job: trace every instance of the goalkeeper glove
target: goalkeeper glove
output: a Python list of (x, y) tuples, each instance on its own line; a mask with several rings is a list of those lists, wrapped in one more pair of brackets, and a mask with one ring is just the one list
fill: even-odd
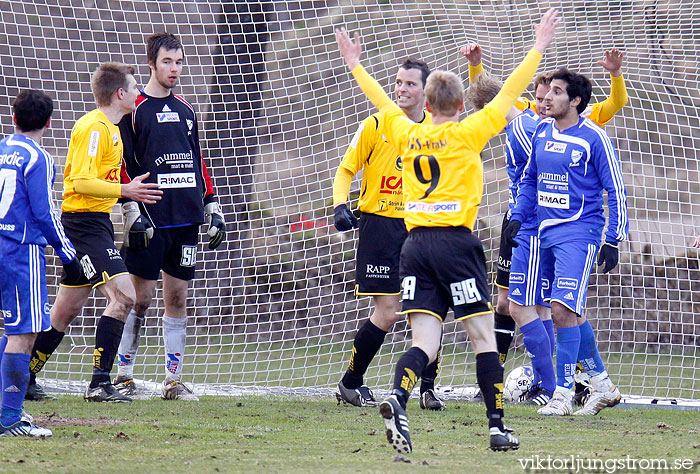
[(519, 245), (515, 239), (522, 225), (520, 221), (516, 220), (510, 220), (502, 232), (501, 238), (503, 243), (512, 247), (518, 247)]
[(336, 206), (334, 210), (334, 223), (337, 230), (343, 232), (351, 230), (353, 228), (358, 228), (358, 221), (356, 217), (349, 211), (346, 204), (341, 204)]
[(619, 255), (618, 253), (617, 242), (608, 242), (606, 241), (601, 247), (599, 251), (597, 262), (598, 265), (606, 264), (603, 269), (603, 273), (608, 273), (617, 266), (618, 262)]
[(149, 244), (154, 232), (154, 228), (148, 219), (142, 216), (137, 202), (129, 201), (122, 204), (122, 210), (124, 217), (124, 245), (135, 251), (140, 252), (145, 250)]
[(70, 262), (63, 264), (63, 269), (65, 273), (66, 277), (66, 283), (71, 284), (78, 284), (81, 280), (84, 275), (81, 265), (76, 256)]
[(217, 201), (212, 201), (204, 206), (205, 215), (207, 219), (207, 223), (209, 226), (207, 233), (209, 237), (209, 243), (208, 248), (212, 250), (217, 248), (221, 243), (225, 237), (226, 232), (225, 229), (225, 223), (220, 205)]

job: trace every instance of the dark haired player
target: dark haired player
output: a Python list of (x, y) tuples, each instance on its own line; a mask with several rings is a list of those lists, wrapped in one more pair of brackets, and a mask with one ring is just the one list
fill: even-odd
[(136, 291), (136, 299), (127, 319), (119, 350), (118, 376), (113, 383), (125, 395), (137, 394), (133, 379), (134, 359), (138, 349), (140, 329), (155, 293), (156, 285), (162, 271), (165, 312), (162, 319), (166, 357), (165, 376), (162, 387), (162, 398), (168, 399), (198, 400), (192, 390), (181, 382), (182, 363), (185, 350), (187, 315), (186, 300), (189, 282), (194, 278), (200, 225), (205, 222), (205, 213), (208, 223), (209, 249), (216, 249), (225, 237), (225, 225), (221, 208), (215, 199), (212, 182), (205, 166), (199, 142), (198, 123), (193, 105), (171, 91), (176, 87), (183, 67), (184, 53), (180, 39), (169, 33), (158, 33), (147, 39), (147, 58), (151, 73), (149, 81), (137, 99), (134, 112), (124, 117), (119, 125), (124, 141), (124, 164), (122, 170), (122, 182), (129, 182), (131, 177), (147, 173), (163, 192), (162, 199), (156, 203), (139, 206), (136, 202), (123, 202), (122, 207), (125, 221), (123, 255)]

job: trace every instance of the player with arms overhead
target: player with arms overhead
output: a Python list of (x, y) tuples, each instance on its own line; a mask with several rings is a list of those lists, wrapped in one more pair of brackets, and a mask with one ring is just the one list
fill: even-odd
[[(407, 233), (404, 221), (404, 204), (402, 184), (402, 161), (396, 149), (384, 139), (382, 134), (384, 113), (375, 113), (361, 123), (337, 171), (333, 186), (335, 225), (339, 231), (347, 231), (357, 226), (357, 220), (348, 209), (347, 198), (353, 176), (363, 169), (362, 189), (359, 201), (360, 217), (356, 272), (356, 295), (369, 295), (373, 297), (374, 311), (355, 335), (349, 366), (338, 386), (337, 398), (356, 406), (374, 406), (378, 404), (371, 391), (364, 383), (363, 377), (369, 365), (381, 346), (387, 333), (399, 318), (400, 302), (399, 255)], [(430, 71), (425, 62), (408, 59), (400, 67), (397, 73), (394, 92), (397, 103), (405, 115), (417, 123), (430, 123), (432, 115), (424, 110), (425, 100), (424, 87)], [(441, 410), (446, 407), (433, 388), (439, 365), (439, 356), (426, 370), (421, 382), (420, 406), (425, 409)]]
[(215, 198), (213, 187), (204, 162), (199, 142), (198, 123), (193, 106), (181, 97), (173, 93), (183, 68), (184, 52), (179, 38), (169, 33), (158, 33), (147, 39), (147, 57), (152, 76), (136, 101), (136, 110), (123, 118), (119, 125), (124, 141), (124, 165), (121, 178), (126, 182), (132, 177), (146, 173), (164, 190), (161, 201), (139, 205), (135, 202), (125, 202), (122, 206), (125, 223), (125, 237), (122, 252), (136, 291), (135, 303), (128, 316), (119, 350), (118, 376), (113, 383), (125, 395), (134, 395), (137, 389), (133, 381), (134, 361), (139, 345), (140, 329), (155, 294), (156, 285), (162, 268), (165, 311), (162, 320), (166, 357), (165, 376), (162, 387), (162, 398), (168, 399), (198, 400), (197, 396), (181, 380), (182, 362), (185, 351), (187, 316), (187, 294), (189, 282), (194, 278), (200, 224), (208, 220), (209, 249), (216, 249), (225, 237), (225, 225), (221, 209)]
[[(557, 327), (557, 386), (552, 398), (537, 412), (546, 415), (570, 415), (572, 411), (571, 391), (577, 360), (582, 361), (584, 368), (591, 376), (593, 391), (578, 415), (594, 415), (604, 408), (619, 403), (621, 395), (610, 379), (598, 351), (590, 322), (579, 320), (584, 307), (590, 274), (597, 254), (599, 264), (604, 264), (603, 272), (607, 273), (617, 265), (618, 257), (617, 243), (626, 239), (628, 228), (626, 194), (619, 160), (614, 151), (611, 140), (600, 127), (581, 115), (590, 100), (592, 88), (590, 81), (583, 76), (562, 68), (552, 74), (549, 91), (543, 100), (548, 117), (539, 123), (533, 137), (532, 155), (525, 169), (510, 222), (503, 231), (502, 237), (509, 245), (518, 246), (516, 238), (523, 222), (536, 210), (539, 224), (540, 270), (543, 278), (551, 283), (544, 289), (544, 299), (551, 304), (554, 322)], [(608, 193), (609, 220), (604, 245), (600, 244), (605, 221), (603, 210), (603, 189)]]
[(132, 400), (120, 394), (111, 384), (110, 375), (126, 318), (135, 300), (135, 293), (125, 265), (114, 243), (114, 232), (109, 213), (120, 197), (150, 203), (156, 202), (162, 193), (156, 184), (143, 182), (148, 175), (141, 175), (128, 184), (119, 184), (123, 147), (117, 124), (123, 116), (134, 110), (138, 93), (133, 67), (118, 63), (102, 63), (94, 73), (91, 84), (98, 108), (86, 114), (77, 121), (72, 130), (64, 174), (64, 187), (61, 219), (67, 235), (75, 246), (84, 274), (79, 278), (64, 272), (56, 299), (51, 311), (51, 329), (39, 335), (33, 348), (30, 369), (36, 375), (61, 342), (69, 324), (79, 315), (93, 288), (98, 288), (107, 299), (108, 304), (97, 325), (93, 363), (93, 376), (84, 396), (85, 400), (100, 402), (127, 402)]
[(0, 384), (2, 391), (2, 407), (0, 413), (0, 436), (51, 437), (52, 431), (34, 425), (31, 418), (23, 414), (23, 403), (29, 380), (30, 353), (38, 332), (47, 331), (50, 325), (49, 305), (46, 283), (45, 248), (49, 242), (63, 263), (65, 272), (73, 278), (80, 278), (81, 272), (74, 247), (66, 236), (58, 216), (54, 209), (52, 195), (55, 173), (54, 159), (40, 146), (42, 136), (49, 123), (53, 108), (52, 99), (42, 92), (35, 90), (25, 90), (18, 95), (13, 105), (15, 133), (0, 140), (0, 188), (2, 192), (0, 203), (0, 275), (0, 301), (4, 322), (5, 335), (0, 340)]
[(380, 111), (386, 111), (384, 135), (402, 153), (406, 207), (405, 221), (409, 233), (401, 252), (400, 274), (402, 278), (402, 313), (409, 315), (414, 346), (398, 359), (392, 395), (379, 405), (385, 422), (389, 442), (400, 452), (412, 451), (405, 408), (413, 387), (428, 364), (436, 358), (442, 331), (442, 322), (451, 307), (468, 334), (476, 352), (477, 378), (487, 409), (490, 433), (490, 447), (494, 450), (518, 449), (519, 441), (503, 426), (503, 369), (499, 362), (493, 330), (493, 316), (486, 276), (485, 259), (480, 241), (472, 233), (483, 191), (483, 166), (479, 154), (487, 142), (505, 126), (505, 116), (534, 74), (544, 51), (552, 39), (558, 21), (556, 9), (550, 9), (536, 28), (535, 46), (505, 84), (502, 90), (487, 107), (459, 122), (459, 116), (463, 108), (463, 91), (461, 80), (454, 74), (442, 71), (432, 73), (426, 84), (427, 105), (433, 116), (433, 125), (416, 124), (405, 117), (359, 63), (361, 50), (358, 33), (353, 43), (344, 30), (336, 31), (336, 38), (347, 65), (366, 94)]

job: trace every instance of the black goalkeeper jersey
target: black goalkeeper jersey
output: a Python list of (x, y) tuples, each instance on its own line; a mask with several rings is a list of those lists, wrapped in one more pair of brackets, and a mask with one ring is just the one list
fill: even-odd
[(155, 227), (162, 228), (204, 223), (203, 199), (214, 194), (211, 180), (204, 163), (199, 143), (198, 125), (194, 109), (186, 100), (174, 94), (161, 98), (149, 96), (142, 91), (136, 102), (135, 112), (123, 117), (119, 125), (124, 146), (122, 181), (126, 182), (149, 171), (151, 175), (144, 181), (158, 183), (163, 192), (162, 199), (155, 204), (139, 205)]

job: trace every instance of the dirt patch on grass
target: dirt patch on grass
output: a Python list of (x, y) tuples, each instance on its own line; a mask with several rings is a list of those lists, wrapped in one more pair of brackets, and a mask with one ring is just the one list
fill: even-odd
[[(33, 418), (36, 425), (50, 427), (75, 426), (91, 427), (104, 426), (111, 426), (117, 424), (125, 423), (125, 420), (113, 419), (108, 417), (88, 418), (66, 417), (57, 415), (53, 413), (48, 415), (38, 415)], [(130, 423), (134, 422), (132, 419)]]

